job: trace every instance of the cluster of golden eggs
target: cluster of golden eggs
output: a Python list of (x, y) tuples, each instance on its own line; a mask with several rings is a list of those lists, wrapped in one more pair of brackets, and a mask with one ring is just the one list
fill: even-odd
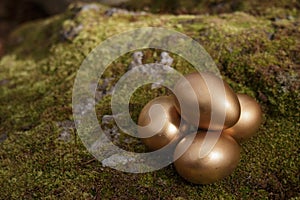
[[(252, 98), (244, 94), (235, 94), (228, 84), (220, 78), (212, 73), (208, 72), (195, 72), (185, 76), (191, 87), (187, 87), (186, 81), (180, 81), (175, 85), (174, 92), (177, 95), (158, 97), (150, 101), (142, 110), (139, 116), (138, 125), (143, 128), (138, 131), (142, 138), (143, 143), (152, 151), (157, 150), (171, 143), (176, 145), (174, 152), (174, 164), (177, 172), (185, 179), (196, 184), (209, 184), (217, 181), (231, 174), (237, 166), (240, 158), (240, 144), (244, 141), (248, 139), (256, 133), (262, 121), (262, 112), (258, 103)], [(220, 134), (215, 144), (205, 156), (200, 156), (200, 150), (207, 134), (214, 134), (217, 130)], [(193, 116), (192, 101), (198, 101), (199, 111), (200, 116), (196, 122)], [(213, 122), (211, 114), (213, 108), (216, 115), (219, 112), (224, 115), (224, 120)], [(196, 135), (189, 133), (189, 125), (198, 127)], [(189, 139), (193, 140), (183, 154), (181, 152)], [(156, 112), (151, 112), (152, 105), (160, 105), (161, 109), (156, 109)], [(210, 94), (216, 92), (223, 90), (222, 97), (218, 97), (218, 94), (212, 95)], [(180, 126), (181, 118), (186, 122), (186, 126)], [(195, 94), (197, 98), (191, 99), (191, 91)], [(185, 111), (181, 110), (180, 106), (184, 106)], [(179, 103), (179, 97), (182, 104)], [(144, 137), (150, 135), (152, 137)]]

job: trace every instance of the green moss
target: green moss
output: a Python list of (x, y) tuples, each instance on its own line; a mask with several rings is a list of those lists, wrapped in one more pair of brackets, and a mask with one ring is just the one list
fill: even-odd
[(131, 0), (121, 5), (124, 7), (129, 9), (138, 10), (145, 10), (149, 11), (156, 13), (191, 14), (212, 14), (229, 13), (233, 12), (240, 11), (256, 15), (263, 15), (267, 17), (275, 17), (284, 18), (288, 15), (295, 16), (299, 15), (299, 11), (300, 5), (298, 1), (292, 0), (281, 0), (265, 1), (261, 1), (225, 0), (219, 1), (221, 0), (192, 0), (188, 1), (182, 0), (167, 0), (155, 1), (145, 0), (137, 1)]
[[(270, 13), (257, 17), (240, 12), (216, 16), (170, 15), (139, 15), (117, 14), (110, 17), (103, 15), (108, 8), (99, 6), (99, 10), (80, 11), (81, 4), (71, 6), (66, 13), (52, 18), (24, 25), (14, 32), (12, 36), (13, 43), (9, 53), (0, 60), (0, 134), (9, 136), (0, 146), (0, 199), (36, 198), (89, 199), (95, 198), (142, 199), (286, 199), (299, 196), (299, 158), (298, 154), (299, 134), (299, 86), (297, 82), (299, 73), (299, 42), (300, 34), (298, 18), (273, 20)], [(152, 26), (172, 28), (189, 35), (201, 43), (216, 62), (225, 80), (238, 92), (246, 93), (257, 99), (263, 107), (264, 115), (264, 122), (256, 137), (243, 144), (241, 163), (232, 175), (215, 184), (202, 186), (189, 183), (182, 179), (171, 165), (155, 172), (144, 174), (127, 174), (104, 167), (89, 154), (72, 128), (70, 132), (70, 141), (59, 140), (62, 129), (56, 123), (72, 119), (72, 88), (76, 72), (86, 55), (100, 42), (112, 35), (131, 29), (145, 26)], [(130, 101), (130, 110), (133, 120), (137, 120), (139, 112), (147, 102), (157, 96), (171, 93), (165, 88), (150, 90), (150, 86), (146, 85), (135, 92)], [(106, 89), (109, 90), (126, 71), (131, 58), (130, 52), (117, 60), (104, 72), (103, 79), (112, 78)], [(130, 137), (120, 134), (115, 143), (128, 150), (142, 152), (145, 148), (138, 139), (131, 138), (131, 143), (123, 142)], [(110, 104), (111, 96), (107, 93), (95, 107), (100, 122), (103, 115), (111, 115)], [(178, 56), (172, 55), (174, 59), (174, 68), (185, 74), (194, 70), (188, 63)], [(151, 50), (144, 51), (146, 63), (153, 62), (158, 59), (160, 51)], [(282, 9), (277, 11), (273, 9), (273, 13), (281, 13)]]

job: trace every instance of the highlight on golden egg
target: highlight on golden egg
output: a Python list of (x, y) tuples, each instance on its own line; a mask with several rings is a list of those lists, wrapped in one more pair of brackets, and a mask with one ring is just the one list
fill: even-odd
[(239, 119), (236, 124), (228, 129), (223, 130), (223, 134), (227, 134), (230, 135), (238, 141), (241, 142), (246, 140), (255, 135), (260, 126), (260, 125), (262, 121), (262, 111), (259, 104), (251, 97), (247, 95), (243, 94), (237, 94), (237, 96), (239, 100), (241, 108), (241, 114)]
[[(180, 157), (174, 162), (174, 164), (177, 172), (186, 180), (196, 184), (209, 184), (217, 181), (231, 174), (237, 166), (240, 158), (240, 146), (231, 136), (227, 135), (221, 134), (217, 142), (210, 152), (206, 155), (202, 155), (201, 148), (204, 142), (205, 134), (214, 134), (214, 132), (199, 131), (193, 139), (194, 136), (190, 134), (183, 138), (178, 144), (175, 149), (174, 158)], [(179, 154), (188, 144), (192, 140), (193, 140), (191, 145), (187, 149), (181, 156)]]
[[(183, 119), (192, 124), (197, 126), (202, 129), (211, 130), (222, 130), (228, 128), (232, 126), (238, 121), (240, 114), (240, 105), (238, 99), (236, 95), (229, 85), (220, 78), (212, 73), (208, 72), (202, 72), (200, 73), (196, 72), (189, 74), (185, 75), (185, 79), (182, 79), (175, 85), (174, 92), (177, 98), (176, 103), (176, 109), (181, 115)], [(195, 104), (198, 104), (200, 114), (200, 118), (195, 116), (194, 107)], [(198, 97), (196, 98), (191, 98), (193, 93)], [(181, 107), (186, 108), (182, 111)], [(187, 88), (192, 88), (193, 90), (189, 89)], [(193, 87), (188, 87), (190, 85)]]
[(147, 104), (142, 110), (139, 116), (138, 123), (139, 127), (140, 126), (144, 128), (138, 128), (138, 132), (139, 136), (142, 136), (141, 141), (151, 150), (157, 150), (172, 142), (176, 141), (179, 137), (181, 131), (179, 131), (180, 121), (181, 119), (175, 107), (175, 96), (162, 96), (154, 99)]

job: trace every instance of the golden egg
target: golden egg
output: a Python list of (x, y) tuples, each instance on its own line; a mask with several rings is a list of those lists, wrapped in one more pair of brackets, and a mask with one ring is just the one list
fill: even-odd
[(225, 134), (229, 134), (230, 135), (238, 141), (240, 142), (248, 139), (252, 136), (255, 135), (262, 121), (262, 113), (261, 109), (259, 105), (255, 100), (247, 95), (243, 94), (238, 94), (237, 96), (239, 100), (241, 108), (241, 112), (240, 117), (237, 123), (233, 126), (228, 129), (226, 129), (222, 132)]
[(192, 134), (188, 135), (181, 140), (176, 147), (174, 157), (176, 159), (182, 150), (188, 145), (191, 140), (193, 140), (191, 145), (187, 149), (174, 163), (177, 172), (185, 179), (193, 183), (198, 184), (209, 184), (217, 181), (231, 174), (237, 166), (240, 158), (240, 147), (238, 143), (230, 136), (221, 134), (217, 142), (208, 154), (202, 155), (201, 146), (203, 145), (206, 134), (214, 134), (214, 132), (209, 132), (199, 131), (194, 139)]
[[(141, 136), (144, 144), (151, 150), (157, 150), (174, 141), (179, 138), (180, 132), (183, 132), (184, 130), (179, 131), (180, 121), (180, 116), (177, 111), (175, 107), (175, 96), (163, 96), (154, 99), (147, 104), (142, 110), (139, 116), (138, 123), (139, 127), (138, 130), (139, 136)], [(185, 125), (180, 128), (184, 129)]]
[[(186, 121), (194, 125), (199, 126), (199, 128), (209, 130), (220, 130), (231, 127), (238, 121), (240, 114), (240, 107), (238, 99), (236, 95), (227, 83), (212, 73), (206, 72), (199, 73), (195, 72), (185, 76), (185, 79), (182, 79), (175, 85), (174, 92), (177, 98), (176, 103), (176, 109)], [(194, 112), (195, 104), (198, 104), (200, 116), (200, 118), (194, 115), (198, 112)], [(196, 95), (196, 98), (191, 98), (194, 96), (193, 93)], [(193, 90), (189, 89), (187, 88), (192, 88)]]

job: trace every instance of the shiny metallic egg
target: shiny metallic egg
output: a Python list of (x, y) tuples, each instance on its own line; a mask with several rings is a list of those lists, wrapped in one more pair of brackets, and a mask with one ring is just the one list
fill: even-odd
[(178, 144), (175, 149), (174, 158), (177, 158), (180, 152), (188, 145), (189, 141), (193, 140), (191, 145), (187, 149), (174, 163), (177, 172), (186, 180), (196, 184), (209, 184), (217, 181), (231, 174), (237, 166), (240, 158), (240, 146), (231, 136), (227, 135), (221, 134), (216, 144), (208, 154), (204, 155), (200, 152), (202, 144), (203, 145), (206, 134), (214, 134), (211, 132), (199, 131), (195, 137), (190, 134), (183, 138)]
[(252, 98), (247, 95), (243, 94), (238, 94), (237, 96), (239, 100), (241, 108), (241, 114), (239, 119), (237, 123), (233, 126), (228, 129), (224, 129), (223, 134), (228, 134), (230, 135), (238, 141), (240, 142), (248, 139), (252, 136), (255, 135), (262, 121), (262, 112), (259, 104)]
[[(199, 128), (207, 130), (222, 130), (228, 128), (232, 126), (238, 121), (240, 114), (240, 105), (238, 99), (236, 95), (227, 83), (217, 76), (212, 73), (208, 72), (204, 72), (200, 73), (196, 72), (185, 76), (185, 79), (180, 79), (175, 86), (174, 91), (177, 98), (176, 103), (176, 108), (182, 117), (184, 119), (191, 124), (199, 126)], [(200, 117), (195, 116), (194, 106), (193, 105), (198, 104), (199, 109)], [(191, 98), (191, 97), (196, 95), (196, 98)], [(192, 87), (188, 87), (189, 84)], [(193, 90), (189, 89), (187, 88), (192, 88)], [(181, 107), (183, 108), (181, 111)]]
[(181, 119), (175, 107), (175, 96), (162, 96), (154, 99), (147, 104), (142, 110), (139, 116), (138, 123), (142, 128), (138, 128), (138, 132), (139, 136), (142, 136), (142, 142), (151, 150), (157, 150), (172, 142), (176, 141), (179, 137), (180, 133), (185, 130), (179, 130), (180, 123)]

